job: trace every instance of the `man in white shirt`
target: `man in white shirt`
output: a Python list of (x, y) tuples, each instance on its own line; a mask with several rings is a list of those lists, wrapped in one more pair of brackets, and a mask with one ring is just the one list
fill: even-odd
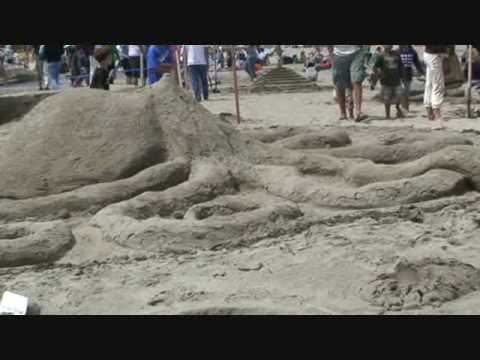
[(202, 102), (202, 93), (203, 95), (203, 100), (207, 101), (209, 97), (208, 70), (209, 72), (208, 57), (208, 45), (185, 45), (185, 51), (187, 58), (187, 62), (189, 70), (190, 70), (192, 85), (197, 101)]
[(364, 45), (332, 45), (328, 47), (333, 64), (333, 78), (336, 89), (337, 97), (341, 113), (341, 120), (347, 120), (346, 91), (353, 88), (353, 98), (355, 106), (355, 121), (360, 122), (367, 117), (362, 113), (363, 89), (363, 82), (366, 78), (365, 59)]

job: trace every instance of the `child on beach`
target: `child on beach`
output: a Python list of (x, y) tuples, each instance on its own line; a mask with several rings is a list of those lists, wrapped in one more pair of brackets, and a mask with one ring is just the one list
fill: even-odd
[(402, 102), (403, 107), (408, 113), (410, 109), (410, 100), (409, 102), (412, 80), (413, 80), (414, 66), (419, 74), (424, 75), (425, 72), (419, 58), (418, 54), (414, 48), (410, 45), (400, 45), (400, 49), (399, 52), (402, 63), (402, 74), (401, 79), (403, 87), (404, 93), (403, 91)]
[(398, 52), (393, 51), (393, 45), (385, 45), (383, 54), (379, 56), (374, 66), (374, 70), (378, 77), (380, 78), (382, 87), (381, 93), (385, 106), (386, 118), (390, 120), (390, 113), (391, 105), (395, 105), (397, 110), (397, 118), (403, 118), (404, 116), (400, 107), (402, 94), (401, 79), (403, 68), (401, 59)]
[(108, 48), (104, 45), (96, 45), (94, 52), (94, 57), (98, 64), (98, 65), (94, 71), (94, 74), (91, 83), (89, 88), (96, 89), (110, 90), (109, 71), (108, 67), (109, 65), (108, 61), (109, 57), (109, 53)]
[(381, 55), (383, 50), (381, 47), (377, 47), (373, 53), (372, 52), (368, 54), (367, 59), (367, 65), (370, 73), (368, 78), (370, 83), (370, 88), (373, 92), (375, 90), (379, 79), (375, 72), (373, 71), (374, 65), (375, 67), (376, 62)]

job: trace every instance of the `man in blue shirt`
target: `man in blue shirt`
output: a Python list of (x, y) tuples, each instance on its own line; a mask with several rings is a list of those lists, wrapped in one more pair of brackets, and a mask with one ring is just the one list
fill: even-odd
[(163, 74), (171, 72), (173, 64), (173, 57), (169, 45), (150, 45), (147, 55), (148, 82), (150, 86), (161, 80)]

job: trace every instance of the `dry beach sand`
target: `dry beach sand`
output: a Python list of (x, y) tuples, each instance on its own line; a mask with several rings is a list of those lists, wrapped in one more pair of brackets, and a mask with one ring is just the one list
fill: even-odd
[[(375, 93), (366, 88), (365, 112), (371, 117), (364, 123), (339, 122), (329, 72), (322, 73), (318, 82), (323, 91), (281, 94), (241, 94), (242, 125), (234, 126), (234, 99), (231, 90), (231, 73), (221, 72), (221, 91), (200, 107), (167, 80), (152, 90), (115, 90), (110, 94), (93, 95), (90, 90), (70, 90), (43, 100), (24, 117), (0, 121), (0, 165), (6, 170), (0, 176), (0, 293), (6, 290), (27, 296), (41, 306), (43, 314), (471, 314), (480, 313), (480, 257), (478, 236), (480, 225), (480, 141), (478, 120), (465, 119), (462, 98), (449, 98), (445, 107), (445, 130), (432, 130), (432, 123), (424, 118), (421, 103), (412, 104), (411, 116), (402, 120), (384, 120), (383, 105), (374, 100)], [(245, 73), (239, 73), (243, 89), (249, 81)]]

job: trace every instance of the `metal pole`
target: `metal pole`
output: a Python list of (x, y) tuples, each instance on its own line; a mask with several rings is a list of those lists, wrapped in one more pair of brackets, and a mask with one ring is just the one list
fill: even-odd
[(219, 47), (215, 45), (214, 49), (215, 53), (214, 62), (214, 77), (215, 85), (214, 92), (217, 92), (218, 90), (218, 76), (217, 71), (219, 51)]
[(468, 49), (468, 72), (467, 93), (467, 110), (468, 118), (473, 118), (472, 107), (472, 73), (473, 68), (472, 64), (473, 60), (473, 46), (469, 44)]
[(231, 50), (232, 54), (232, 66), (234, 82), (234, 87), (235, 99), (237, 118), (237, 123), (240, 124), (241, 122), (240, 108), (239, 97), (239, 93), (238, 80), (236, 62), (236, 53), (235, 48), (233, 45)]
[(188, 90), (190, 89), (189, 77), (188, 68), (188, 45), (185, 45), (183, 48), (183, 53), (184, 51), (183, 57), (184, 73), (185, 89)]
[(183, 87), (182, 82), (181, 70), (180, 61), (180, 52), (178, 47), (177, 45), (175, 53), (176, 52), (175, 56), (176, 60), (177, 75), (179, 86), (182, 87)]
[(96, 64), (94, 62), (95, 60), (93, 55), (91, 55), (90, 58), (90, 79), (89, 83), (92, 84), (95, 70)]

